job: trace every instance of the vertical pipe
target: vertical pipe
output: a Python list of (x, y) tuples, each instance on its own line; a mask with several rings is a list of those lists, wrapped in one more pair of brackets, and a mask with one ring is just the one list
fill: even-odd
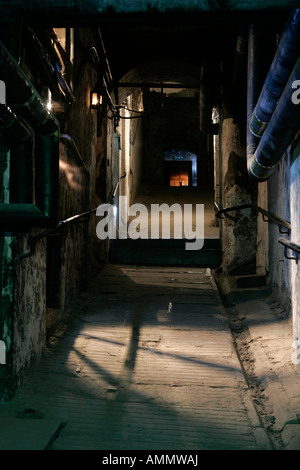
[(248, 53), (247, 76), (247, 168), (249, 168), (251, 162), (256, 148), (259, 142), (258, 137), (254, 136), (250, 129), (250, 123), (255, 107), (258, 98), (257, 67), (257, 38), (254, 33), (254, 27), (252, 24), (249, 28), (248, 45)]
[(10, 203), (20, 202), (23, 203), (31, 203), (33, 195), (33, 131), (27, 126), (26, 122), (22, 120), (13, 113), (10, 108), (3, 104), (0, 104), (0, 130), (3, 140), (10, 148), (10, 195), (9, 199)]
[(5, 82), (7, 89), (7, 102), (17, 113), (21, 114), (24, 119), (42, 135), (48, 135), (56, 131), (58, 125), (57, 121), (47, 108), (47, 106), (32, 85), (23, 71), (18, 65), (16, 61), (6, 48), (3, 43), (0, 42), (0, 79)]
[(53, 156), (59, 156), (59, 131), (58, 131), (48, 136), (42, 136), (37, 134), (35, 142), (37, 158), (35, 169), (36, 173), (35, 188), (35, 192), (36, 202), (41, 212), (47, 216), (50, 222), (54, 225), (58, 219), (59, 195), (59, 160)]
[[(16, 61), (2, 43), (0, 43), (0, 78), (7, 84), (7, 100), (15, 111), (35, 130), (35, 204), (28, 204), (27, 211), (25, 215), (33, 226), (44, 226), (55, 225), (58, 219), (59, 183), (59, 124), (55, 117), (49, 112), (46, 105)], [(16, 181), (11, 180), (15, 191), (13, 198), (22, 208), (23, 198), (28, 203), (30, 186), (32, 181), (32, 164), (32, 153), (28, 144), (22, 148), (19, 148), (16, 156), (23, 165), (18, 165), (17, 181), (22, 183), (22, 191), (20, 192)], [(16, 206), (10, 208), (11, 214), (7, 212), (7, 208), (3, 207), (4, 216), (8, 222), (17, 218), (20, 225), (25, 213), (18, 212)], [(16, 119), (15, 125), (20, 125), (21, 119)], [(26, 152), (27, 158), (25, 158), (24, 151)], [(13, 150), (14, 145), (10, 144)]]

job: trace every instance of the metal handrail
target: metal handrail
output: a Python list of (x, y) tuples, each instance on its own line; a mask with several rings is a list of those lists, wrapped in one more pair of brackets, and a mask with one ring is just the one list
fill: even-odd
[(290, 257), (287, 253), (288, 249), (295, 253), (299, 254), (300, 256), (300, 246), (282, 237), (281, 236), (278, 240), (278, 242), (284, 246), (284, 255), (286, 259), (295, 260), (297, 264), (298, 262), (298, 256), (294, 257)]
[[(258, 206), (251, 203), (247, 203), (240, 205), (228, 207), (220, 209), (216, 202), (214, 202), (214, 207), (216, 214), (214, 215), (220, 219), (222, 214), (226, 215), (228, 212), (237, 211), (248, 208), (252, 208), (256, 212), (258, 212), (262, 214), (265, 220), (263, 221), (274, 222), (278, 225), (287, 229), (289, 234), (291, 230), (291, 223), (288, 221)], [(265, 216), (267, 219), (266, 221)]]
[[(29, 257), (34, 254), (37, 241), (38, 241), (46, 236), (51, 235), (59, 235), (62, 227), (73, 222), (75, 222), (84, 217), (88, 217), (89, 218), (91, 214), (96, 212), (97, 208), (92, 209), (79, 214), (77, 214), (66, 219), (58, 222), (57, 226), (54, 228), (48, 229), (34, 236), (28, 237), (27, 241), (27, 245), (31, 248), (29, 251), (18, 256), (22, 259)], [(116, 193), (119, 186), (120, 180), (118, 180), (112, 191), (110, 198), (110, 203), (113, 204)], [(124, 171), (120, 179), (122, 179), (126, 177), (126, 172)]]
[(116, 195), (119, 188), (120, 180), (125, 178), (127, 175), (125, 171), (124, 171), (122, 175), (117, 181), (115, 184), (115, 186), (113, 187), (109, 197), (110, 204), (113, 205), (114, 203), (114, 199)]
[(29, 257), (33, 255), (35, 251), (36, 243), (41, 239), (49, 235), (59, 235), (61, 230), (64, 226), (69, 224), (75, 222), (84, 217), (88, 217), (89, 218), (92, 213), (96, 212), (97, 208), (95, 208), (85, 212), (72, 216), (64, 220), (58, 222), (57, 226), (54, 228), (46, 230), (36, 235), (28, 237), (27, 244), (30, 248), (29, 252), (24, 253), (19, 256), (21, 259)]

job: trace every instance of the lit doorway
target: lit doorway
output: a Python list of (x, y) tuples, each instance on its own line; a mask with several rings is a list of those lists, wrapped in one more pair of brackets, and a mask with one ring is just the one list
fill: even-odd
[(194, 154), (186, 150), (180, 149), (173, 149), (164, 152), (164, 177), (165, 183), (169, 186), (190, 186), (197, 187), (197, 155)]

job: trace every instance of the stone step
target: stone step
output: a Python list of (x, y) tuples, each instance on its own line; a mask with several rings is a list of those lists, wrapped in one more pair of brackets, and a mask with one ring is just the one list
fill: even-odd
[(185, 250), (185, 243), (189, 240), (179, 239), (137, 239), (139, 240), (126, 239), (122, 240), (121, 239), (111, 240), (109, 262), (112, 263), (142, 265), (193, 265), (209, 267), (218, 267), (221, 262), (220, 239), (205, 239), (203, 248), (199, 250)]
[(231, 288), (234, 289), (242, 289), (261, 288), (265, 288), (267, 285), (267, 277), (268, 276), (264, 275), (250, 274), (252, 275), (230, 276), (229, 279), (229, 283)]

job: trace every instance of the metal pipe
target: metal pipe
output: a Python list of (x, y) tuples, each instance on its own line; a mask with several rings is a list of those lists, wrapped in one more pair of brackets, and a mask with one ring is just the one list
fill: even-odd
[[(19, 127), (20, 137), (26, 139), (16, 151), (15, 159), (23, 162), (17, 174), (17, 178), (11, 179), (11, 193), (12, 199), (9, 204), (0, 204), (0, 223), (4, 230), (27, 231), (31, 227), (50, 227), (55, 225), (58, 219), (59, 177), (59, 124), (53, 114), (49, 112), (46, 105), (16, 61), (0, 41), (0, 79), (5, 82), (7, 94), (7, 103), (16, 114), (8, 112), (8, 117), (14, 125)], [(20, 116), (25, 120), (34, 131), (35, 151), (35, 193), (33, 196), (33, 169), (32, 144), (23, 125)], [(17, 187), (21, 180), (24, 191), (19, 191)], [(15, 149), (14, 145), (10, 144), (11, 149)]]
[(283, 33), (262, 90), (250, 121), (249, 126), (253, 135), (260, 138), (263, 134), (267, 126), (276, 107), (278, 101), (283, 91), (288, 79), (299, 56), (300, 42), (300, 9), (295, 9), (291, 14)]
[(247, 157), (247, 168), (249, 169), (252, 159), (259, 142), (259, 140), (250, 130), (250, 123), (259, 95), (259, 73), (261, 69), (261, 65), (258, 56), (260, 50), (261, 40), (258, 45), (257, 35), (253, 25), (249, 26), (248, 43), (248, 52), (247, 75), (247, 147), (246, 151)]
[(18, 117), (9, 107), (4, 104), (0, 104), (0, 131), (2, 139), (10, 148), (10, 192), (9, 199), (10, 203), (31, 203), (33, 196), (33, 144), (34, 138), (32, 130), (22, 118)]
[(249, 176), (257, 181), (266, 181), (272, 173), (290, 144), (300, 127), (300, 104), (294, 103), (293, 96), (294, 90), (293, 85), (300, 76), (300, 58), (299, 58), (290, 76), (277, 106), (273, 114), (270, 122), (262, 137), (253, 157), (248, 170)]
[(48, 136), (43, 136), (36, 133), (35, 140), (36, 151), (35, 172), (35, 198), (38, 206), (42, 213), (46, 216), (53, 226), (58, 219), (59, 195), (59, 135), (58, 131)]
[(3, 80), (7, 88), (7, 104), (20, 115), (33, 127), (42, 135), (49, 135), (56, 131), (59, 125), (53, 114), (48, 110), (46, 104), (37, 92), (23, 71), (19, 66), (16, 61), (6, 48), (2, 42), (0, 42), (0, 79)]
[(16, 145), (22, 142), (25, 142), (29, 140), (33, 140), (33, 131), (29, 127), (26, 122), (16, 115), (8, 106), (4, 104), (0, 104), (0, 131), (3, 135), (4, 140), (10, 145)]

